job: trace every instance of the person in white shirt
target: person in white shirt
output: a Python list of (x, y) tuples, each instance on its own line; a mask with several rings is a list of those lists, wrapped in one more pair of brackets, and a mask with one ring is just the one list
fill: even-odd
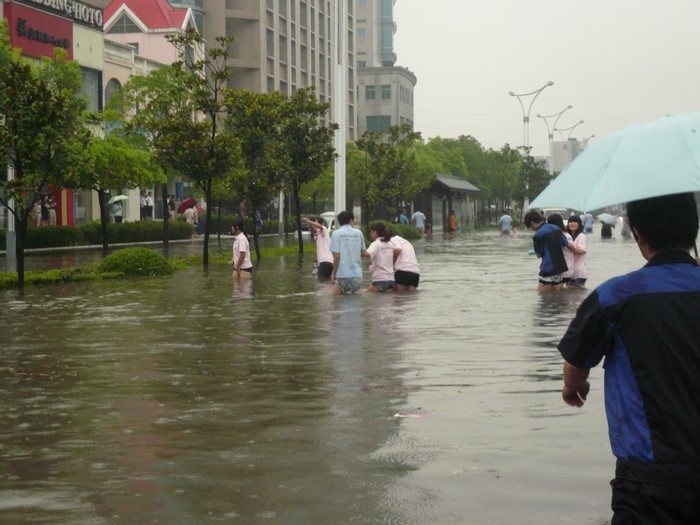
[(372, 277), (371, 285), (367, 288), (369, 292), (384, 292), (393, 291), (395, 287), (394, 266), (394, 262), (400, 254), (402, 250), (391, 243), (391, 235), (383, 223), (375, 223), (370, 226), (370, 237), (373, 242), (370, 245), (366, 250), (362, 252), (363, 256), (370, 257), (371, 261), (370, 270)]
[(418, 263), (412, 243), (398, 235), (391, 236), (391, 242), (396, 248), (400, 248), (401, 251), (394, 263), (395, 275), (395, 291), (415, 291), (418, 287), (420, 276), (420, 267)]
[(233, 255), (230, 264), (232, 264), (235, 276), (242, 279), (248, 279), (252, 278), (252, 273), (253, 269), (250, 257), (250, 245), (245, 230), (245, 221), (239, 221), (232, 226), (232, 232), (235, 236), (233, 244)]
[(321, 217), (313, 217), (311, 218), (302, 218), (302, 221), (309, 225), (311, 235), (316, 244), (317, 276), (319, 280), (327, 280), (331, 278), (333, 267), (333, 255), (330, 249), (330, 234), (325, 225), (325, 220)]
[(421, 233), (425, 233), (425, 221), (426, 217), (420, 210), (416, 210), (411, 217), (411, 221), (415, 227), (421, 231)]

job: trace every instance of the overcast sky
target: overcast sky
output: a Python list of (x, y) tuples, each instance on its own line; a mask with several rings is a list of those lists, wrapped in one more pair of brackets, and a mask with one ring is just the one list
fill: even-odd
[[(700, 0), (397, 0), (393, 10), (397, 28), (394, 45), (398, 58), (397, 64), (413, 71), (418, 80), (415, 92), (415, 127), (426, 139), (437, 136), (451, 138), (471, 134), (486, 148), (500, 148), (505, 142), (517, 147), (523, 144), (523, 113), (517, 99), (507, 93), (528, 93), (553, 80), (534, 102), (530, 115), (530, 142), (534, 155), (548, 155), (547, 127), (535, 114), (550, 115), (572, 105), (560, 118), (556, 128), (564, 129), (584, 120), (571, 135), (581, 140), (595, 134), (590, 143), (607, 133), (627, 125), (673, 113), (681, 113), (700, 109)], [(523, 98), (526, 112), (532, 97)]]

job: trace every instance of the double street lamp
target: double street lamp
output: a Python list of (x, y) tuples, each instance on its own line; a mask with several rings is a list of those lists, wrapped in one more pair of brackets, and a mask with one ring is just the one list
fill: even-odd
[[(510, 96), (516, 97), (521, 106), (523, 117), (523, 145), (527, 148), (529, 148), (529, 117), (532, 106), (534, 102), (539, 95), (545, 88), (554, 84), (554, 81), (550, 81), (538, 89), (527, 93), (521, 93), (509, 92)], [(531, 96), (533, 96), (526, 111), (524, 104), (522, 99)]]
[(584, 122), (585, 121), (581, 120), (580, 121), (569, 127), (560, 129), (556, 128), (552, 131), (558, 131), (562, 139), (563, 142), (564, 139), (563, 132), (568, 131), (569, 131), (569, 133), (566, 140), (568, 141), (570, 138), (575, 128)]
[[(554, 113), (550, 115), (545, 115), (537, 114), (536, 117), (543, 119), (547, 128), (549, 141), (549, 174), (552, 175), (553, 173), (552, 152), (553, 132), (559, 119), (563, 114), (565, 112), (573, 107), (572, 105), (569, 105), (557, 113)], [(548, 120), (546, 120), (554, 117), (554, 121), (552, 127), (550, 128)]]

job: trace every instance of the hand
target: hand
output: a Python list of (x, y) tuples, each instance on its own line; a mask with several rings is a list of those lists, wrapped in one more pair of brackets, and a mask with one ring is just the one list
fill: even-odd
[(584, 381), (584, 382), (574, 386), (565, 384), (562, 390), (562, 398), (568, 405), (578, 407), (583, 406), (588, 394), (590, 390), (590, 385), (588, 381)]

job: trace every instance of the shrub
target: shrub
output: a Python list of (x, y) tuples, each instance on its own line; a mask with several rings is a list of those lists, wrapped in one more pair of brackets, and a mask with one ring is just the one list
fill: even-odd
[(151, 276), (164, 275), (172, 273), (173, 269), (166, 258), (153, 250), (146, 248), (125, 248), (114, 253), (105, 258), (98, 266), (99, 271), (109, 273), (120, 273), (126, 275), (140, 275)]
[(392, 232), (408, 240), (420, 239), (422, 236), (421, 232), (415, 227), (411, 225), (406, 225), (398, 223), (387, 221), (383, 221), (370, 221), (366, 228), (368, 235), (370, 225), (378, 222), (383, 224)]
[(79, 229), (70, 227), (60, 226), (55, 225), (51, 226), (28, 228), (25, 247), (28, 249), (75, 246), (85, 244), (83, 237)]

